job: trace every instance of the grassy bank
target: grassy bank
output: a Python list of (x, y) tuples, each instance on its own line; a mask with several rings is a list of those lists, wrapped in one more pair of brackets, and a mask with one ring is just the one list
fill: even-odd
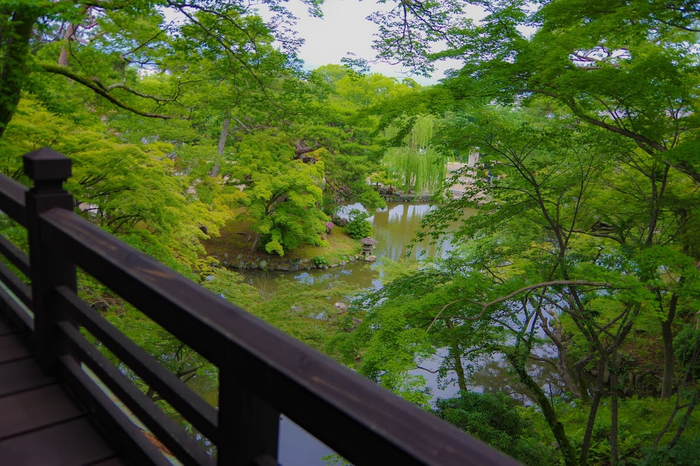
[(255, 234), (250, 228), (249, 223), (234, 219), (228, 222), (220, 231), (220, 236), (206, 241), (204, 245), (208, 254), (220, 260), (225, 259), (229, 262), (240, 260), (253, 261), (258, 260), (273, 264), (277, 262), (301, 261), (305, 262), (317, 260), (330, 264), (334, 264), (346, 260), (358, 254), (361, 249), (361, 244), (349, 236), (342, 227), (336, 226), (328, 236), (329, 246), (323, 247), (308, 245), (304, 245), (285, 253), (283, 258), (276, 254), (270, 254), (262, 250), (251, 251), (255, 238)]

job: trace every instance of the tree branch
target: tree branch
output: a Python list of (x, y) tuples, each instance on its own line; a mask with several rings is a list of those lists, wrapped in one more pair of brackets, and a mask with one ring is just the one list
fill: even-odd
[[(168, 119), (176, 118), (173, 116), (146, 112), (138, 109), (122, 101), (109, 93), (111, 87), (105, 87), (102, 82), (95, 78), (88, 78), (74, 72), (65, 66), (55, 65), (47, 63), (40, 63), (39, 66), (45, 71), (50, 73), (62, 75), (71, 79), (94, 91), (97, 94), (103, 97), (115, 105), (123, 109), (142, 116), (151, 118)], [(123, 85), (113, 87), (124, 87)]]
[(461, 302), (468, 301), (483, 307), (477, 316), (471, 317), (458, 317), (459, 319), (472, 321), (480, 319), (489, 308), (495, 305), (508, 300), (522, 293), (540, 288), (544, 288), (552, 286), (586, 286), (603, 287), (620, 288), (610, 283), (604, 282), (595, 282), (583, 280), (554, 280), (556, 281), (543, 282), (527, 286), (519, 289), (505, 296), (496, 299), (487, 303), (482, 303), (464, 298), (457, 299), (443, 306), (426, 330), (426, 334), (437, 320), (445, 309), (454, 304)]

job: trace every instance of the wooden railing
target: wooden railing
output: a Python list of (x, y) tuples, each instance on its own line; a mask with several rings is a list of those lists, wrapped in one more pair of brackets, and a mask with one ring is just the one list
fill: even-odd
[[(277, 464), (278, 435), (281, 412), (354, 464), (423, 465), (516, 464), (512, 460), (293, 339), (131, 247), (73, 213), (73, 198), (61, 186), (71, 173), (71, 160), (46, 147), (24, 156), (25, 173), (36, 183), (30, 190), (5, 177), (0, 177), (0, 210), (28, 230), (29, 258), (4, 237), (0, 237), (0, 253), (31, 281), (31, 288), (0, 262), (0, 301), (7, 315), (32, 342), (42, 369), (62, 379), (90, 408), (102, 429), (130, 464), (171, 464), (105, 391), (106, 386), (182, 464)], [(212, 407), (76, 295), (76, 266), (93, 276), (219, 368), (219, 407)], [(216, 446), (215, 459), (137, 387), (82, 334), (83, 327), (116, 356)]]

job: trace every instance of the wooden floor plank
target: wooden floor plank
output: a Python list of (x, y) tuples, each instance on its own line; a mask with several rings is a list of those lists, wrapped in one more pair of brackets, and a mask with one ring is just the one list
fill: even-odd
[(69, 398), (65, 392), (56, 384), (0, 398), (0, 440), (9, 437), (80, 417), (84, 414)]
[(91, 465), (89, 466), (125, 466), (125, 463), (115, 457), (107, 460), (98, 462)]
[(3, 336), (0, 336), (0, 363), (6, 362), (29, 357), (31, 354), (24, 344), (14, 335), (7, 335)]
[(41, 372), (36, 362), (31, 358), (0, 364), (0, 396), (6, 396), (11, 394), (29, 390), (52, 384), (53, 380)]
[(0, 458), (4, 464), (21, 466), (25, 465), (29, 466), (40, 465), (65, 466), (83, 465), (97, 462), (114, 457), (114, 452), (96, 432), (91, 424), (86, 419), (79, 419), (1, 441), (0, 442)]
[(0, 336), (6, 335), (14, 333), (13, 329), (8, 325), (7, 325), (5, 321), (0, 318)]
[(0, 465), (69, 465), (124, 466), (115, 453), (68, 395), (55, 380), (44, 375), (34, 359), (12, 328), (0, 317)]

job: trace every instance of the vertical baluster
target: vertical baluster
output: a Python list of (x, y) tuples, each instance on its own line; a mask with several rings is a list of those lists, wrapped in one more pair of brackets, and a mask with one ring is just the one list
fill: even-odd
[(62, 188), (63, 182), (71, 176), (71, 160), (63, 155), (49, 148), (43, 148), (23, 156), (25, 173), (34, 181), (34, 186), (26, 193), (27, 225), (30, 251), (32, 302), (32, 310), (34, 314), (34, 342), (39, 364), (45, 372), (51, 372), (55, 370), (60, 351), (56, 344), (57, 328), (55, 324), (60, 320), (59, 309), (54, 303), (54, 291), (57, 286), (64, 285), (76, 291), (76, 271), (74, 265), (42, 244), (39, 218), (42, 213), (54, 208), (73, 209), (73, 196)]
[(242, 368), (234, 369), (233, 363), (220, 366), (219, 383), (219, 420), (220, 442), (218, 446), (218, 465), (256, 465), (265, 466), (277, 463), (279, 424), (280, 412), (264, 402), (258, 397), (240, 385), (240, 378), (248, 376)]

